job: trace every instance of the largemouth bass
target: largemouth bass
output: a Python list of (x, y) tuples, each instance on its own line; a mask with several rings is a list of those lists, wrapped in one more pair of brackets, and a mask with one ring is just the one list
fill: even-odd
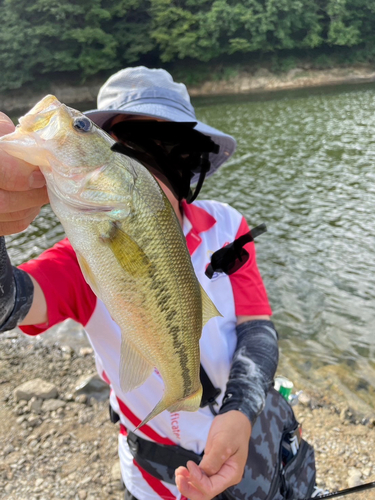
[(0, 148), (9, 154), (39, 167), (45, 176), (52, 209), (60, 220), (75, 251), (84, 277), (94, 292), (104, 303), (121, 330), (120, 386), (125, 393), (142, 385), (156, 367), (165, 385), (163, 397), (150, 414), (142, 421), (141, 426), (167, 408), (171, 412), (183, 410), (195, 411), (199, 408), (202, 392), (199, 375), (200, 360), (199, 341), (204, 323), (219, 313), (197, 281), (179, 222), (172, 206), (157, 182), (147, 169), (138, 162), (110, 149), (114, 140), (79, 112), (66, 106), (50, 95), (45, 97), (20, 119), (16, 131), (0, 139)]

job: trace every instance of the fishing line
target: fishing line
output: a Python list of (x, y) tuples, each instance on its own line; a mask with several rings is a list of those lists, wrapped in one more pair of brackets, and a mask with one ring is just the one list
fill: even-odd
[(372, 483), (366, 483), (361, 485), (330, 493), (317, 496), (318, 497), (311, 497), (307, 499), (302, 499), (305, 500), (312, 500), (327, 499), (334, 498), (340, 496), (344, 496), (352, 494), (357, 493), (370, 489), (375, 488), (375, 482), (370, 482)]

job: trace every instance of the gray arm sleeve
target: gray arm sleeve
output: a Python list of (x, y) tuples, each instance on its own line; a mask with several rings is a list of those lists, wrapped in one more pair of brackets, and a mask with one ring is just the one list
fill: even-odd
[(0, 332), (8, 331), (14, 328), (24, 319), (31, 307), (33, 301), (34, 287), (30, 276), (25, 272), (12, 266), (6, 248), (4, 236), (0, 237)]
[(267, 320), (253, 320), (241, 324), (236, 327), (237, 337), (237, 345), (234, 354), (228, 382), (222, 405), (219, 414), (234, 410), (238, 410), (245, 414), (253, 425), (257, 417), (264, 408), (266, 396), (272, 385), (278, 362), (278, 335), (272, 322)]

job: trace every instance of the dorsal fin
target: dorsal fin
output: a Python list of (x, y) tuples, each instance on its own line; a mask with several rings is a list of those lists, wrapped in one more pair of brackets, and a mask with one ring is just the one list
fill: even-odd
[(214, 304), (201, 285), (200, 286), (201, 290), (202, 304), (202, 327), (212, 318), (218, 316), (222, 317), (221, 313), (219, 312)]

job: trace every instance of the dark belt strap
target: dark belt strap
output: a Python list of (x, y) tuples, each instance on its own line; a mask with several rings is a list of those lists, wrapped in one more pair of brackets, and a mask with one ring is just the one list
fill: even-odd
[(221, 388), (215, 388), (203, 367), (200, 363), (200, 380), (203, 388), (202, 399), (200, 405), (201, 408), (208, 406), (213, 414), (213, 415), (217, 415), (217, 413), (213, 406), (217, 404), (216, 398), (221, 394)]
[(186, 466), (187, 461), (191, 460), (199, 464), (203, 456), (198, 455), (191, 451), (176, 445), (165, 445), (153, 442), (143, 439), (129, 431), (127, 438), (128, 445), (135, 462), (144, 470), (154, 477), (170, 484), (175, 484), (175, 470), (180, 466)]
[(163, 466), (176, 468), (180, 466), (186, 466), (187, 461), (191, 460), (198, 464), (200, 463), (202, 456), (197, 454), (192, 451), (183, 448), (177, 445), (165, 445), (149, 441), (139, 437), (133, 433), (128, 431), (127, 441), (131, 452), (135, 459), (139, 458), (156, 463)]

